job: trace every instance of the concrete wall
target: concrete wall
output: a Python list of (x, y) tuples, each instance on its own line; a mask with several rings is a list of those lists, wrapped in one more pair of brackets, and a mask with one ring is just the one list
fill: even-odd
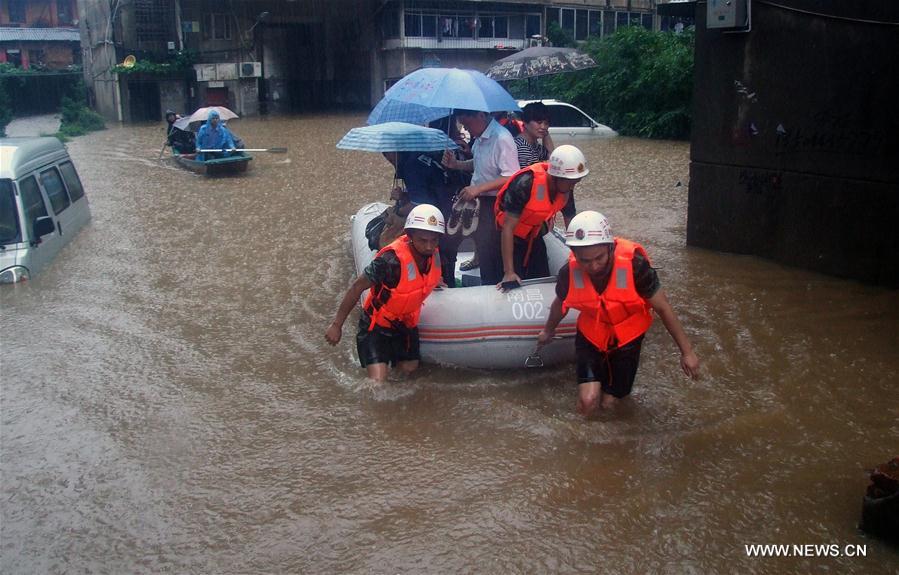
[(752, 8), (752, 31), (745, 34), (727, 34), (706, 28), (706, 4), (698, 4), (693, 124), (687, 239), (690, 245), (760, 256), (830, 274), (899, 287), (899, 236), (894, 227), (899, 219), (899, 122), (896, 114), (899, 42), (896, 26), (857, 21), (867, 19), (899, 22), (899, 4), (860, 1), (836, 8), (826, 0), (783, 0), (782, 4), (829, 15), (841, 9), (840, 17), (823, 17), (755, 2)]
[(164, 114), (166, 109), (171, 109), (182, 115), (193, 111), (188, 104), (189, 100), (189, 94), (186, 80), (164, 80), (159, 82), (161, 108)]
[(116, 50), (112, 42), (113, 32), (107, 25), (110, 14), (110, 4), (101, 0), (83, 0), (78, 3), (78, 8), (84, 78), (93, 108), (109, 121), (122, 121), (119, 112), (119, 94), (117, 75), (109, 73), (109, 68), (117, 63)]

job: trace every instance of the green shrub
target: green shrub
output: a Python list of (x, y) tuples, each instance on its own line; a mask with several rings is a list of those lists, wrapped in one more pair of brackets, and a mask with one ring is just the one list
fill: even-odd
[(103, 118), (98, 114), (87, 107), (82, 95), (80, 100), (67, 97), (62, 97), (60, 110), (61, 118), (60, 134), (64, 136), (71, 137), (82, 135), (90, 132), (105, 129), (105, 124)]
[(9, 84), (15, 79), (12, 76), (4, 77), (4, 75), (19, 71), (15, 66), (7, 63), (0, 63), (0, 137), (5, 136), (5, 128), (12, 119), (12, 101), (10, 95), (10, 88)]
[(12, 116), (11, 103), (5, 87), (5, 81), (0, 78), (0, 137), (5, 137), (5, 129), (11, 120)]
[(668, 32), (653, 32), (637, 26), (620, 28), (616, 33), (602, 39), (592, 38), (580, 48), (593, 56), (599, 66), (595, 68), (540, 78), (541, 97), (562, 99), (576, 105), (601, 122), (610, 126), (621, 134), (649, 138), (688, 139), (690, 134), (694, 35), (691, 29), (679, 34)]
[(577, 45), (572, 34), (569, 32), (561, 28), (558, 22), (550, 22), (547, 27), (547, 38), (553, 46), (562, 47), (576, 47)]

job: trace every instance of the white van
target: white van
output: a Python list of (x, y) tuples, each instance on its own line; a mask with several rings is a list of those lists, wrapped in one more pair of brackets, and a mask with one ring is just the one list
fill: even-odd
[(569, 141), (590, 138), (605, 138), (614, 137), (619, 135), (608, 126), (598, 123), (580, 109), (568, 103), (552, 99), (544, 100), (519, 100), (518, 103), (521, 108), (532, 102), (541, 102), (547, 106), (549, 113), (550, 126), (548, 131), (556, 144)]
[(64, 245), (68, 243), (89, 220), (91, 216), (87, 199), (73, 163), (62, 143), (55, 137), (37, 138), (0, 138), (0, 283), (14, 283), (29, 279), (48, 265)]

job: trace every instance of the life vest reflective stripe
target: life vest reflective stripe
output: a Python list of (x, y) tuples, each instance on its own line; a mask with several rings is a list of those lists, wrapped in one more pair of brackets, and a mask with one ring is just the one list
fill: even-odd
[(380, 287), (377, 292), (374, 286), (369, 290), (363, 308), (371, 317), (370, 331), (376, 325), (389, 328), (394, 327), (396, 322), (400, 322), (410, 329), (418, 324), (422, 303), (439, 283), (442, 277), (439, 255), (436, 253), (431, 259), (429, 271), (424, 275), (420, 273), (412, 252), (411, 240), (408, 235), (404, 234), (380, 250), (375, 257), (380, 256), (389, 250), (394, 252), (399, 260), (401, 272), (398, 284), (395, 288)]
[(573, 252), (569, 257), (569, 288), (567, 296), (563, 303), (563, 311), (573, 308), (580, 311), (576, 328), (599, 350), (603, 351), (622, 346), (638, 338), (648, 330), (652, 322), (651, 307), (636, 291), (633, 274), (633, 257), (636, 252), (649, 261), (644, 248), (638, 244), (621, 238), (615, 238), (614, 257), (610, 280), (602, 294), (597, 293), (589, 276), (578, 264)]
[(564, 208), (568, 200), (568, 194), (557, 194), (554, 199), (550, 200), (547, 175), (548, 162), (540, 162), (521, 169), (510, 177), (497, 194), (497, 199), (494, 207), (497, 226), (502, 229), (506, 215), (502, 208), (504, 195), (510, 183), (517, 176), (528, 171), (533, 174), (533, 180), (530, 197), (520, 215), (519, 220), (514, 230), (514, 235), (525, 240), (531, 240), (539, 234), (544, 223), (550, 222), (560, 210)]

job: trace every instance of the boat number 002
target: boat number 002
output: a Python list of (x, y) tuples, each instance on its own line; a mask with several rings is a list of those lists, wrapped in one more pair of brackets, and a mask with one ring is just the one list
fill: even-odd
[(542, 302), (538, 301), (534, 302), (514, 302), (512, 305), (512, 314), (515, 320), (520, 320), (525, 319), (529, 320), (538, 319), (544, 319), (544, 306)]

